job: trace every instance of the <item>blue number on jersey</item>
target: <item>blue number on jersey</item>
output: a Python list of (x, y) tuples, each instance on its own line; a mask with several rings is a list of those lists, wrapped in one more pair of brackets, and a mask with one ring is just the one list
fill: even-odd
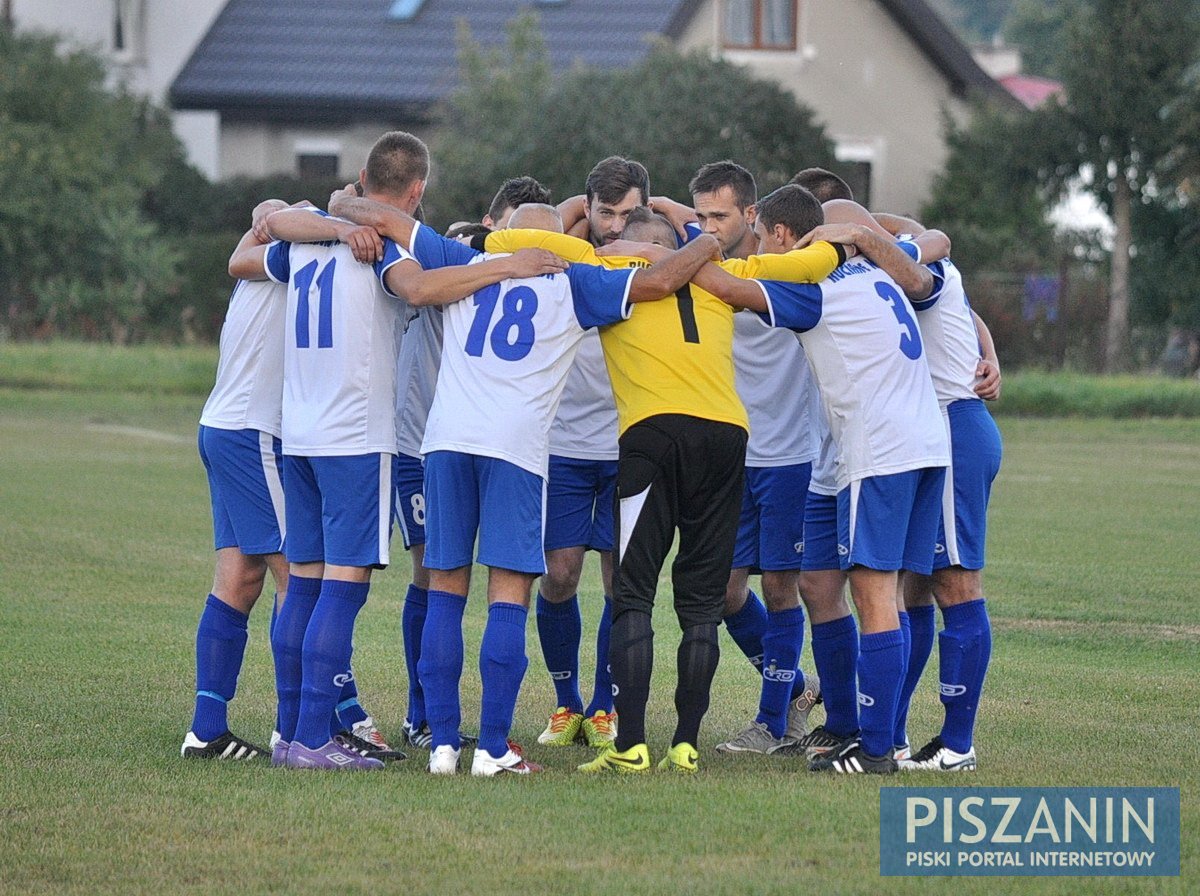
[[(514, 287), (504, 294), (502, 312), (488, 340), (495, 355), (504, 361), (519, 361), (528, 355), (532, 349), (535, 337), (533, 318), (538, 308), (537, 294), (530, 288), (522, 285)], [(475, 313), (465, 346), (466, 354), (475, 357), (482, 357), (485, 339), (500, 296), (500, 284), (493, 284), (476, 292), (474, 296)]]
[[(309, 293), (318, 264), (315, 259), (295, 273), (293, 281), (297, 294), (297, 310), (295, 324), (296, 344), (297, 348), (310, 348)], [(332, 348), (332, 288), (336, 259), (331, 259), (316, 278), (319, 294), (318, 321), (318, 348)]]
[(918, 326), (909, 311), (904, 298), (889, 284), (882, 282), (876, 282), (874, 286), (877, 293), (890, 307), (902, 329), (899, 345), (900, 350), (908, 359), (915, 360), (921, 357), (922, 351), (922, 343)]

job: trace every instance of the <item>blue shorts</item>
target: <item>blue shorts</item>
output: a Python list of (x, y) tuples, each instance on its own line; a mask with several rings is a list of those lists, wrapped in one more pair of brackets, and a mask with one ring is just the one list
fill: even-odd
[(340, 566), (385, 568), (388, 564), (392, 506), (392, 479), (393, 454), (376, 453), (367, 455), (315, 457), (284, 455), (284, 481), (287, 492), (287, 559), (293, 563), (323, 562)]
[(426, 510), (424, 494), (424, 466), (419, 458), (400, 453), (394, 460), (393, 474), (395, 505), (393, 510), (395, 519), (399, 526), (406, 551), (426, 542), (425, 526)]
[(799, 570), (804, 546), (804, 509), (812, 468), (811, 462), (778, 467), (759, 468), (747, 466), (733, 565), (734, 569), (749, 568), (755, 571)]
[(285, 529), (284, 492), (281, 473), (282, 457), (280, 440), (267, 433), (256, 430), (229, 430), (200, 426), (198, 436), (199, 452), (207, 474), (211, 499), (215, 550), (233, 547), (248, 555), (261, 555), (282, 552)]
[(549, 475), (546, 494), (545, 551), (581, 546), (598, 551), (612, 551), (614, 544), (613, 512), (618, 461), (576, 459), (550, 455), (549, 460)]
[(894, 570), (905, 569), (924, 574), (931, 573), (945, 472), (945, 467), (932, 467), (884, 476), (875, 476), (853, 481), (837, 495), (838, 525), (838, 551), (842, 570), (861, 565), (874, 570)]
[(543, 541), (545, 493), (545, 479), (504, 460), (452, 451), (433, 451), (425, 457), (426, 537), (425, 568), (448, 570), (470, 565), (478, 532), (478, 562), (486, 566), (536, 575), (545, 573)]
[(807, 571), (834, 570), (840, 569), (838, 534), (837, 497), (809, 491), (805, 503), (801, 560), (801, 569)]
[(1002, 449), (1000, 433), (994, 421), (981, 400), (968, 399), (951, 403), (946, 409), (952, 461), (947, 473), (942, 498), (942, 511), (933, 560), (934, 570), (956, 566), (974, 570), (983, 568), (985, 559), (986, 517), (992, 483), (1000, 468)]

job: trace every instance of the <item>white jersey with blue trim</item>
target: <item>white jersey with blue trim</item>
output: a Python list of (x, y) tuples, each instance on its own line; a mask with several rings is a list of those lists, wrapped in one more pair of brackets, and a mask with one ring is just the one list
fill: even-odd
[[(548, 474), (549, 432), (577, 349), (586, 329), (625, 319), (629, 314), (628, 292), (635, 270), (608, 270), (597, 266), (572, 264), (565, 273), (517, 280), (506, 280), (480, 290), (461, 301), (446, 306), (441, 366), (421, 453), (445, 450), (498, 458), (545, 478)], [(427, 269), (456, 264), (480, 262), (491, 257), (417, 225), (410, 249), (417, 262)]]
[(979, 337), (960, 273), (950, 258), (928, 265), (935, 278), (935, 290), (927, 299), (912, 303), (915, 308), (934, 387), (940, 405), (944, 407), (956, 400), (979, 398), (973, 390), (977, 381), (976, 368), (981, 356)]
[(827, 421), (825, 408), (820, 406), (813, 418), (816, 422), (816, 429), (819, 445), (818, 455), (813, 464), (810, 478), (809, 491), (826, 496), (836, 496), (839, 490), (838, 481), (838, 473), (840, 449), (833, 437)]
[(238, 281), (231, 295), (219, 342), (219, 358), (214, 386), (203, 408), (199, 423), (207, 427), (229, 430), (253, 429), (280, 437), (283, 381), (283, 346), (286, 305), (286, 289), (272, 280)]
[(580, 343), (567, 379), (560, 403), (550, 431), (550, 454), (580, 460), (618, 460), (618, 423), (615, 401), (598, 332), (593, 329), (586, 332)]
[(398, 452), (414, 457), (419, 456), (430, 408), (433, 401), (440, 364), (445, 314), (437, 307), (410, 308), (408, 325), (404, 332), (397, 364), (396, 428)]
[(284, 340), (284, 374), (282, 436), (284, 454), (307, 456), (346, 456), (396, 452), (395, 402), (397, 357), (404, 303), (383, 287), (384, 271), (402, 258), (399, 249), (390, 240), (384, 240), (385, 258), (373, 265), (356, 262), (349, 247), (340, 243), (279, 243), (267, 253), (267, 270), (272, 279), (288, 284)]
[(746, 466), (759, 468), (808, 463), (816, 458), (819, 448), (819, 438), (812, 419), (819, 413), (819, 398), (803, 348), (793, 334), (765, 325), (757, 315), (750, 313), (734, 314), (733, 357), (737, 392), (748, 414), (750, 429), (746, 453)]
[(858, 257), (844, 263), (820, 284), (795, 284), (761, 280), (769, 305), (763, 317), (772, 324), (797, 331), (806, 351), (827, 413), (830, 430), (841, 451), (837, 479), (840, 489), (854, 480), (949, 464), (948, 442), (912, 307), (896, 283), (871, 261)]

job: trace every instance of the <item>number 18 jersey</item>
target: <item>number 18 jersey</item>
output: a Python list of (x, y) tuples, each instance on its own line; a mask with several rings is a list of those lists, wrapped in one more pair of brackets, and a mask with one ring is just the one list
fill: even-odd
[[(633, 271), (611, 271), (596, 266), (572, 264), (565, 273), (496, 283), (445, 307), (442, 359), (433, 403), (427, 423), (422, 453), (447, 450), (502, 459), (544, 478), (548, 476), (549, 433), (575, 353), (586, 328), (622, 320), (629, 315), (628, 293)], [(484, 261), (490, 256), (442, 237), (418, 224), (412, 237), (412, 256), (425, 269)]]

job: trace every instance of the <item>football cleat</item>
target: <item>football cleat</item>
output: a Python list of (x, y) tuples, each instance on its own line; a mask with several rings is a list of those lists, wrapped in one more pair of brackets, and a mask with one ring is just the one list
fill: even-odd
[(803, 738), (809, 733), (808, 724), (809, 715), (815, 706), (822, 701), (819, 676), (814, 672), (805, 675), (805, 689), (803, 693), (789, 700), (787, 724), (784, 734), (784, 739), (798, 740)]
[(581, 725), (581, 736), (590, 747), (598, 749), (612, 743), (615, 739), (617, 727), (617, 716), (615, 712), (605, 712), (598, 709), (592, 716), (584, 718)]
[(716, 745), (715, 749), (719, 752), (726, 753), (743, 753), (770, 754), (786, 746), (796, 743), (795, 739), (774, 737), (766, 724), (758, 721), (753, 721), (739, 734), (727, 741)]
[(620, 773), (643, 773), (651, 770), (651, 762), (647, 746), (643, 743), (634, 746), (625, 751), (618, 752), (613, 744), (608, 745), (591, 761), (578, 766), (578, 771), (586, 773), (596, 773), (610, 771)]
[(376, 749), (382, 752), (394, 752), (376, 726), (372, 717), (368, 716), (367, 718), (354, 724), (351, 729), (351, 733), (355, 736), (370, 743)]
[(822, 725), (817, 727), (794, 743), (779, 748), (773, 755), (782, 756), (802, 755), (811, 760), (838, 746), (844, 742), (847, 738), (832, 733)]
[(460, 767), (460, 751), (448, 745), (441, 745), (431, 751), (428, 767), (429, 773), (435, 775), (455, 775)]
[[(419, 727), (406, 719), (402, 726), (402, 735), (406, 744), (419, 749), (430, 749), (432, 745), (432, 737), (431, 730), (427, 722), (422, 722)], [(477, 737), (459, 731), (460, 746), (471, 746), (477, 742)]]
[(334, 740), (345, 749), (355, 752), (361, 755), (385, 761), (400, 761), (407, 758), (406, 754), (401, 751), (388, 748), (381, 749), (376, 746), (374, 742), (361, 737), (350, 730), (344, 730), (335, 735)]
[(671, 747), (664, 758), (658, 763), (658, 769), (683, 774), (695, 774), (698, 768), (698, 752), (691, 744), (681, 743)]
[(515, 774), (526, 775), (542, 771), (542, 766), (525, 759), (522, 753), (514, 750), (511, 745), (502, 757), (495, 757), (486, 750), (477, 748), (474, 753), (471, 771), (472, 776), (492, 777), (503, 774)]
[(285, 741), (281, 738), (273, 743), (270, 761), (272, 766), (277, 767), (283, 767), (287, 765), (287, 758), (290, 747), (290, 743)]
[(247, 760), (269, 756), (267, 750), (227, 732), (208, 742), (201, 741), (193, 732), (189, 731), (186, 736), (181, 748), (181, 757), (188, 758)]
[(356, 771), (379, 770), (384, 768), (384, 763), (378, 759), (361, 755), (345, 748), (332, 739), (317, 749), (308, 748), (299, 741), (292, 742), (288, 750), (286, 762), (289, 768), (324, 770), (352, 770)]
[(846, 740), (838, 747), (824, 753), (811, 761), (809, 767), (810, 771), (819, 772), (831, 771), (842, 774), (891, 774), (898, 771), (898, 767), (891, 755), (875, 756), (866, 753), (859, 738), (855, 736)]
[(579, 736), (584, 718), (582, 713), (571, 710), (565, 707), (558, 707), (549, 720), (547, 727), (537, 738), (539, 744), (554, 746), (571, 746)]
[(952, 771), (974, 771), (977, 767), (976, 755), (973, 747), (965, 753), (958, 753), (943, 745), (940, 736), (936, 736), (916, 754), (899, 760), (899, 767), (903, 770)]
[(902, 745), (893, 746), (893, 757), (903, 769), (902, 763), (909, 760), (912, 754), (910, 745), (906, 743)]

